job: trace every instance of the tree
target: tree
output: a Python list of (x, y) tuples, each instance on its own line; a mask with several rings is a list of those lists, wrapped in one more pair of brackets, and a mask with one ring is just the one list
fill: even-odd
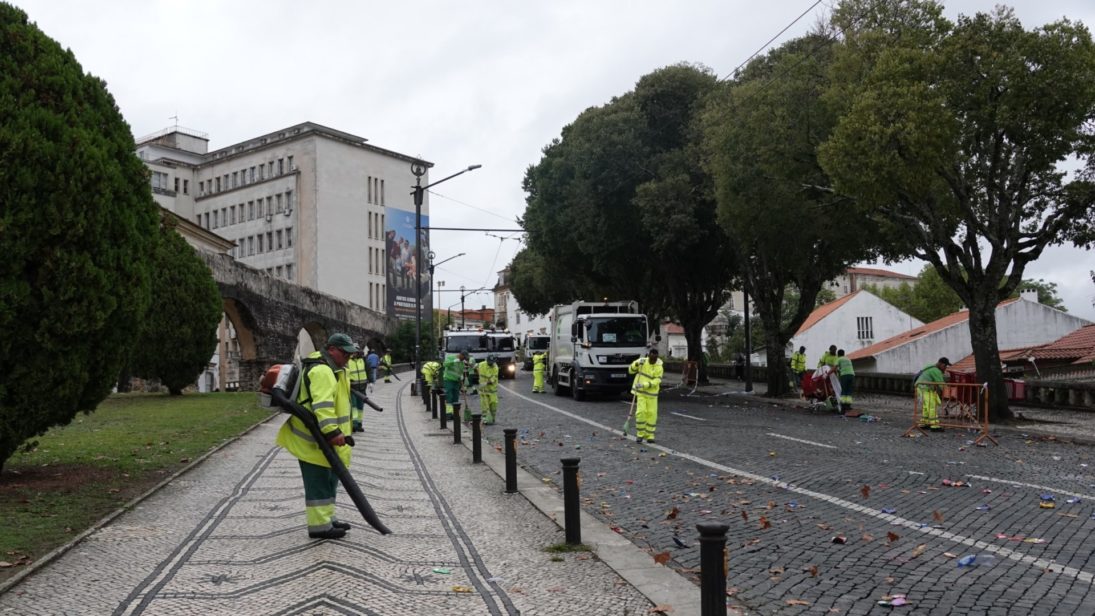
[[(769, 396), (780, 396), (789, 390), (785, 362), (785, 346), (814, 308), (822, 286), (852, 264), (871, 255), (869, 221), (855, 215), (845, 204), (825, 191), (806, 189), (831, 183), (817, 161), (816, 149), (828, 136), (837, 119), (830, 104), (823, 99), (831, 55), (825, 37), (814, 35), (790, 42), (751, 63), (711, 101), (706, 116), (707, 167), (714, 178), (719, 206), (719, 221), (735, 247), (742, 272), (744, 287), (755, 307), (763, 327), (767, 353), (767, 391)], [(793, 305), (788, 305), (788, 287), (798, 292)]]
[[(883, 0), (846, 1), (834, 18), (847, 39), (841, 51), (848, 54), (850, 65), (863, 67), (840, 89), (849, 106), (829, 140), (820, 149), (822, 164), (833, 178), (836, 192), (853, 196), (866, 214), (881, 220), (891, 254), (913, 255), (930, 263), (970, 310), (969, 324), (977, 372), (989, 385), (990, 418), (995, 421), (1010, 417), (998, 357), (995, 308), (1020, 285), (1026, 266), (1040, 256), (1045, 247), (1068, 241), (1088, 246), (1095, 215), (1095, 167), (1091, 154), (1095, 145), (1095, 48), (1086, 27), (1063, 20), (1027, 32), (1006, 7), (949, 22), (938, 17), (940, 6), (930, 2)], [(919, 30), (899, 28), (895, 21), (864, 19), (860, 9), (879, 5), (924, 18), (912, 22), (936, 24)], [(1082, 167), (1071, 179), (1059, 166), (1073, 156)]]
[[(386, 348), (392, 355), (394, 363), (409, 362), (413, 357), (415, 342), (414, 330), (415, 326), (413, 321), (401, 321), (395, 333), (387, 341)], [(437, 344), (436, 335), (430, 323), (423, 321), (420, 334), (422, 354), (423, 362), (436, 357)]]
[(926, 264), (922, 269), (915, 284), (902, 283), (898, 288), (869, 285), (866, 288), (879, 297), (922, 322), (927, 323), (958, 311), (963, 307), (962, 301), (951, 287), (944, 282), (934, 267)]
[(91, 411), (108, 394), (135, 339), (134, 333), (150, 301), (149, 268), (144, 256), (151, 249), (158, 223), (145, 168), (133, 152), (133, 136), (102, 81), (84, 73), (74, 56), (29, 23), (25, 12), (0, 2), (0, 205), (0, 321), (0, 468), (25, 440), (43, 434), (49, 427), (68, 424), (78, 411)]
[(152, 268), (152, 302), (140, 327), (139, 343), (135, 346), (131, 358), (133, 374), (147, 379), (156, 378), (174, 395), (180, 395), (184, 387), (193, 384), (196, 378), (207, 366), (217, 344), (217, 327), (222, 315), (222, 303), (219, 290), (208, 267), (189, 244), (176, 232), (173, 218), (165, 217), (158, 234), (158, 242), (149, 260)]
[(519, 253), (511, 267), (513, 296), (530, 312), (545, 312), (554, 304), (580, 299), (607, 297), (635, 299), (650, 318), (669, 317), (682, 324), (688, 344), (688, 359), (701, 363), (700, 381), (707, 380), (700, 343), (701, 330), (717, 313), (732, 279), (734, 263), (725, 233), (716, 223), (716, 207), (711, 182), (700, 161), (698, 115), (708, 94), (716, 88), (716, 78), (708, 69), (677, 64), (641, 77), (634, 90), (602, 106), (586, 110), (545, 149), (543, 159), (527, 171), (524, 184), (528, 205), (522, 222), (528, 233), (526, 250)]

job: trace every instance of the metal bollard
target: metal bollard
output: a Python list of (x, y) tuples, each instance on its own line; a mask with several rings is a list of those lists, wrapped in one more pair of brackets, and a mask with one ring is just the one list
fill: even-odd
[(434, 389), (431, 393), (430, 405), (429, 410), (431, 413), (431, 419), (437, 419), (438, 411), (439, 406), (442, 404), (441, 400), (441, 396), (439, 390)]
[(447, 397), (443, 396), (440, 401), (440, 405), (438, 409), (438, 415), (440, 419), (440, 429), (443, 430), (447, 429), (447, 409), (448, 411)]
[(516, 449), (516, 440), (517, 428), (504, 428), (505, 450), (505, 475), (506, 493), (517, 493), (517, 478)]
[(472, 459), (473, 463), (482, 463), (481, 423), (482, 415), (478, 413), (472, 415), (472, 436), (473, 440), (472, 447)]
[(564, 519), (566, 543), (572, 545), (581, 544), (579, 489), (579, 466), (580, 458), (566, 458), (561, 460), (563, 467)]
[(700, 532), (701, 597), (701, 616), (726, 616), (726, 584), (727, 568), (725, 547), (728, 525), (720, 524), (698, 524), (696, 529)]
[(454, 407), (453, 424), (453, 444), (461, 444), (462, 440), (461, 435), (461, 411), (457, 411)]

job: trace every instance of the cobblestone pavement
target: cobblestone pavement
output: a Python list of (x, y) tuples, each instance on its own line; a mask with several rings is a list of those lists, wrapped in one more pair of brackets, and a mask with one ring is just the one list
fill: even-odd
[[(729, 591), (747, 606), (763, 614), (833, 613), (850, 614), (1095, 614), (1092, 583), (1095, 572), (1095, 475), (1091, 448), (1018, 429), (999, 430), (999, 446), (977, 447), (966, 433), (954, 430), (918, 438), (901, 438), (912, 414), (907, 402), (861, 397), (856, 408), (880, 419), (870, 423), (828, 414), (814, 414), (794, 403), (776, 403), (724, 387), (722, 396), (682, 397), (680, 390), (662, 395), (656, 445), (639, 445), (620, 436), (628, 405), (619, 399), (579, 402), (549, 394), (531, 394), (530, 377), (504, 383), (498, 425), (488, 430), (488, 438), (500, 443), (503, 427), (519, 428), (519, 460), (529, 471), (559, 482), (560, 457), (581, 457), (583, 507), (653, 554), (670, 553), (674, 568), (695, 581), (699, 563), (696, 523), (728, 523)], [(1039, 508), (1039, 496), (1048, 492), (1056, 498), (1054, 509)], [(978, 566), (958, 567), (959, 559), (974, 554)], [(880, 606), (904, 594), (905, 607)], [(962, 481), (962, 488), (943, 485)]]
[(587, 553), (548, 554), (542, 548), (564, 541), (558, 527), (518, 495), (504, 495), (502, 481), (487, 468), (472, 465), (465, 449), (453, 446), (450, 433), (438, 431), (419, 406), (401, 408), (409, 395), (396, 402), (401, 385), (379, 386), (375, 398), (387, 410), (370, 414), (353, 456), (352, 472), (381, 519), (395, 532), (384, 537), (365, 525), (347, 495), (339, 493), (338, 516), (355, 525), (345, 539), (317, 541), (306, 536), (299, 468), (294, 458), (272, 445), (282, 419), (276, 417), (213, 456), (0, 597), (0, 614), (165, 614), (371, 614), (443, 615), (448, 614), (646, 614), (652, 604), (597, 558)]

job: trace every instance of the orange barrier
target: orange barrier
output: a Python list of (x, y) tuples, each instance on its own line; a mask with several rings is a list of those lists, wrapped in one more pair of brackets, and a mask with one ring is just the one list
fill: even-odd
[(929, 426), (957, 429), (976, 430), (980, 433), (973, 441), (979, 445), (984, 438), (998, 445), (997, 441), (989, 434), (988, 409), (988, 389), (986, 383), (952, 382), (944, 383), (917, 383), (914, 399), (913, 423), (902, 436), (909, 436), (916, 432), (925, 433)]
[(681, 385), (688, 387), (695, 387), (698, 382), (698, 363), (695, 361), (686, 361), (683, 365)]

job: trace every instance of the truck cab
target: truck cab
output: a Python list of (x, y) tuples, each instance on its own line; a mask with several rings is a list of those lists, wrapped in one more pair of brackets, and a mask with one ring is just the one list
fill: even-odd
[(524, 370), (529, 371), (533, 368), (533, 362), (532, 358), (534, 354), (549, 351), (551, 336), (545, 335), (527, 335), (522, 366)]
[(583, 400), (588, 392), (617, 395), (629, 389), (631, 380), (628, 370), (631, 363), (647, 352), (648, 328), (645, 315), (640, 313), (636, 302), (607, 302), (579, 302), (554, 307), (552, 322), (554, 328), (549, 355), (551, 366), (549, 378), (556, 395), (563, 395), (568, 392), (577, 400)]

